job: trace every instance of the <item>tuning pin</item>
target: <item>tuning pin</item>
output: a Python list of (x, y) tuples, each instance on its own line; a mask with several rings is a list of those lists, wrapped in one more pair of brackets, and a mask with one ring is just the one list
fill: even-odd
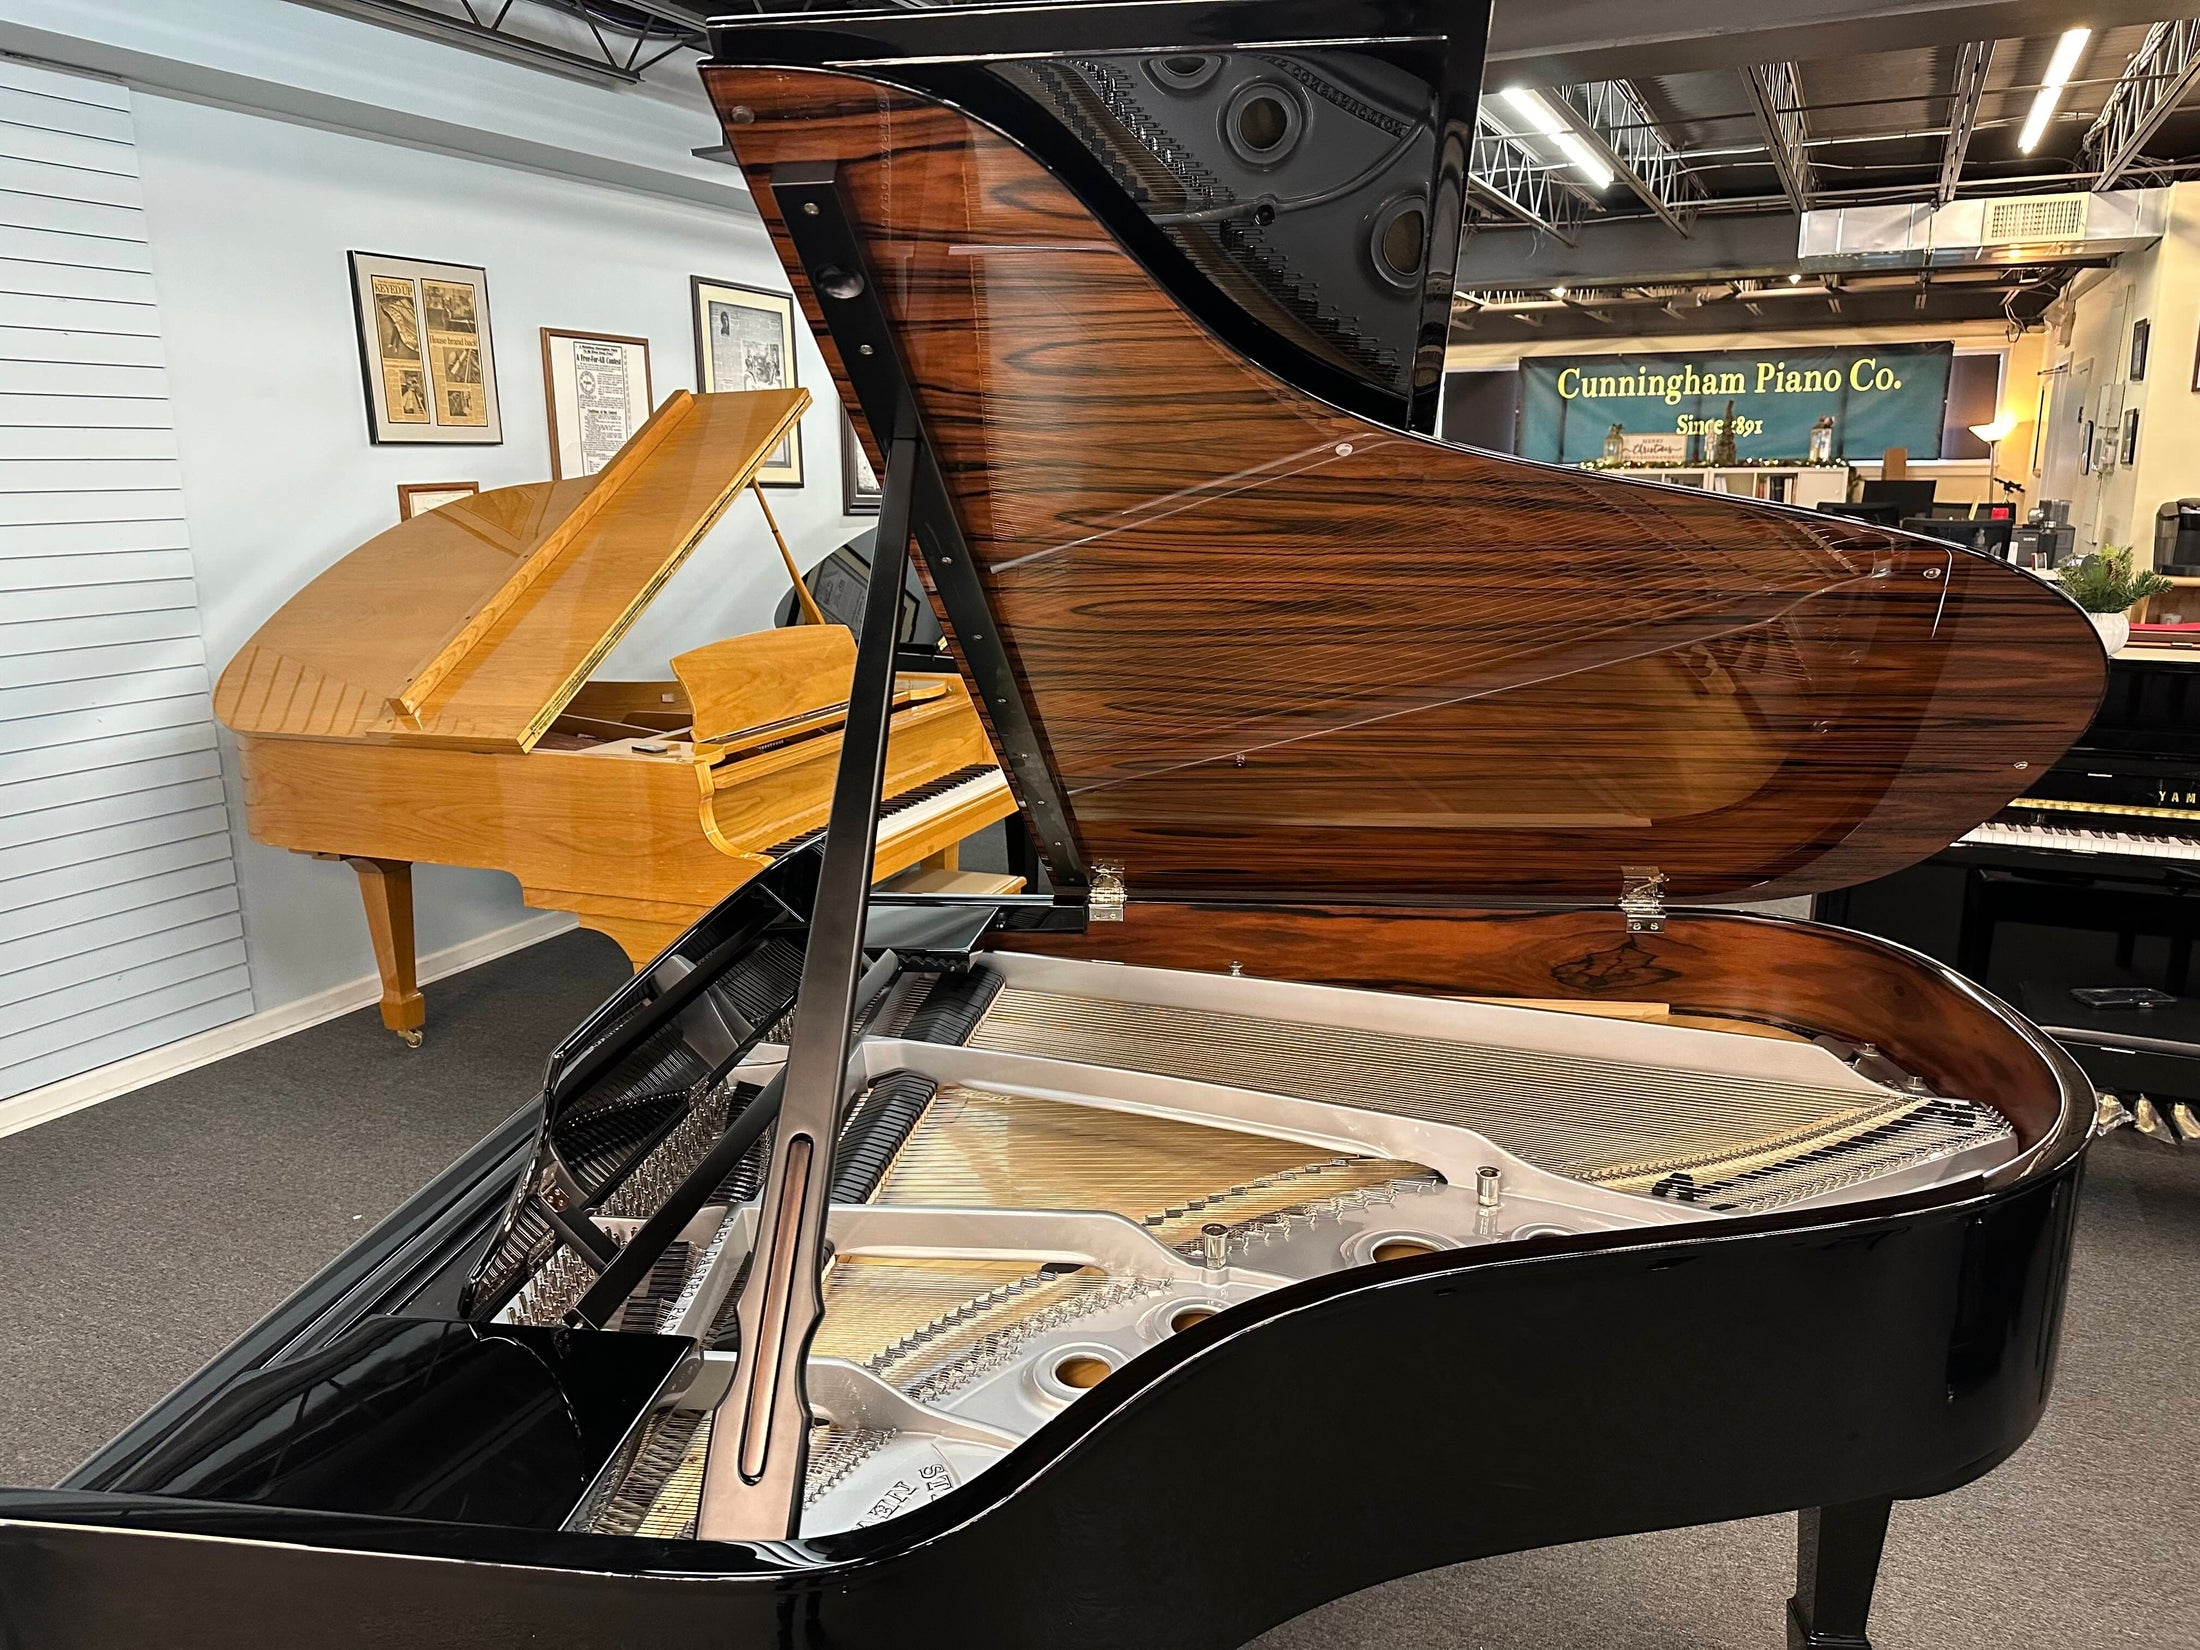
[(2097, 1094), (2096, 1128), (2104, 1134), (2129, 1125), (2132, 1121), (2132, 1114), (2117, 1095), (2104, 1092)]
[(2140, 1133), (2166, 1144), (2173, 1146), (2181, 1144), (2178, 1135), (2164, 1119), (2150, 1098), (2141, 1094), (2134, 1109), (2134, 1125)]
[(2187, 1141), (2200, 1141), (2200, 1114), (2196, 1114), (2192, 1106), (2185, 1101), (2178, 1101), (2171, 1106), (2171, 1116), (2178, 1133)]

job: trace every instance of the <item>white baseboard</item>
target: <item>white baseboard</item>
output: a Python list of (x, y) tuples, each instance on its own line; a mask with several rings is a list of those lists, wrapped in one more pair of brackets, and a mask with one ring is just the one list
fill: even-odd
[[(0, 1138), (13, 1134), (244, 1051), (381, 1001), (380, 978), (370, 974), (272, 1009), (265, 1010), (109, 1064), (0, 1101)], [(432, 983), (538, 943), (577, 925), (570, 912), (544, 912), (417, 959), (417, 977), (422, 984)]]

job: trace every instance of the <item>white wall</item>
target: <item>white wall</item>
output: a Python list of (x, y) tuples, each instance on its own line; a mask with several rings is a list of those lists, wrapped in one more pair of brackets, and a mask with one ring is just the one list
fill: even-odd
[[(140, 91), (176, 96), (560, 175), (588, 178), (634, 192), (665, 194), (754, 215), (738, 172), (691, 153), (723, 141), (688, 52), (676, 53), (637, 84), (604, 84), (558, 75), (289, 0), (0, 0), (0, 50), (113, 77)], [(555, 12), (527, 6), (527, 25), (563, 33), (570, 48), (587, 57), (590, 43), (578, 19), (559, 31)]]
[[(139, 95), (139, 149), (209, 664), (217, 671), (275, 608), (313, 575), (395, 520), (398, 483), (471, 478), (486, 488), (547, 477), (548, 447), (537, 329), (544, 324), (649, 337), (656, 396), (695, 382), (688, 277), (697, 273), (785, 291), (787, 281), (754, 216), (169, 98)], [(375, 447), (368, 441), (345, 253), (353, 248), (485, 266), (505, 441), (494, 447)], [(371, 972), (372, 963), (350, 871), (250, 843), (237, 807), (237, 854), (254, 993), (263, 1011)], [(738, 503), (607, 667), (607, 673), (655, 671), (680, 647), (768, 626), (786, 580), (752, 503)], [(802, 430), (808, 486), (773, 493), (773, 507), (805, 565), (869, 524), (840, 516), (838, 409), (820, 356), (805, 334), (798, 357), (798, 380), (818, 397)], [(415, 879), (422, 953), (502, 928), (523, 916), (515, 881), (499, 873), (423, 867)], [(240, 802), (233, 747), (225, 752), (232, 799)]]
[(117, 84), (0, 60), (0, 1101), (250, 1014), (252, 1010), (214, 720), (210, 705), (127, 90)]
[[(2087, 407), (2098, 412), (2103, 387), (2121, 385), (2124, 410), (2137, 408), (2141, 416), (2136, 462), (2114, 468), (2076, 477), (2071, 487), (2072, 515), (2081, 551), (2106, 546), (2135, 546), (2139, 565), (2151, 563), (2156, 510), (2169, 500), (2200, 495), (2200, 395), (2195, 392), (2194, 338), (2200, 335), (2200, 182), (2173, 186), (2166, 233), (2154, 246), (2122, 256), (2106, 271), (2078, 276), (2068, 344), (2056, 340), (2052, 365), (2060, 371), (2082, 374), (2089, 363)], [(2140, 382), (2129, 380), (2132, 329), (2141, 319), (2151, 323), (2148, 372)]]

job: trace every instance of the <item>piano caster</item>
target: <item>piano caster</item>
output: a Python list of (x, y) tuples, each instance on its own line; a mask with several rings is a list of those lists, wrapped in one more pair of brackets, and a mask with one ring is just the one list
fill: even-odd
[(2182, 1144), (2179, 1134), (2149, 1097), (2141, 1095), (2136, 1102), (2133, 1125), (2138, 1132), (2150, 1138), (2174, 1147)]
[(418, 1028), (398, 1031), (398, 1035), (409, 1049), (417, 1049), (421, 1047), (424, 1041), (424, 1033)]
[(1788, 1650), (1871, 1650), (1866, 1628), (1891, 1505), (1887, 1498), (1804, 1510), (1798, 1514), (1797, 1586), (1788, 1606)]

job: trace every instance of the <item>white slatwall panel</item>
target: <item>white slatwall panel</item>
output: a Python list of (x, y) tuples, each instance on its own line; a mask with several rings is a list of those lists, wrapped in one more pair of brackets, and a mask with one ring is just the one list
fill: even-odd
[(0, 1100), (251, 1013), (252, 1006), (180, 486), (127, 93), (122, 87), (0, 59)]

